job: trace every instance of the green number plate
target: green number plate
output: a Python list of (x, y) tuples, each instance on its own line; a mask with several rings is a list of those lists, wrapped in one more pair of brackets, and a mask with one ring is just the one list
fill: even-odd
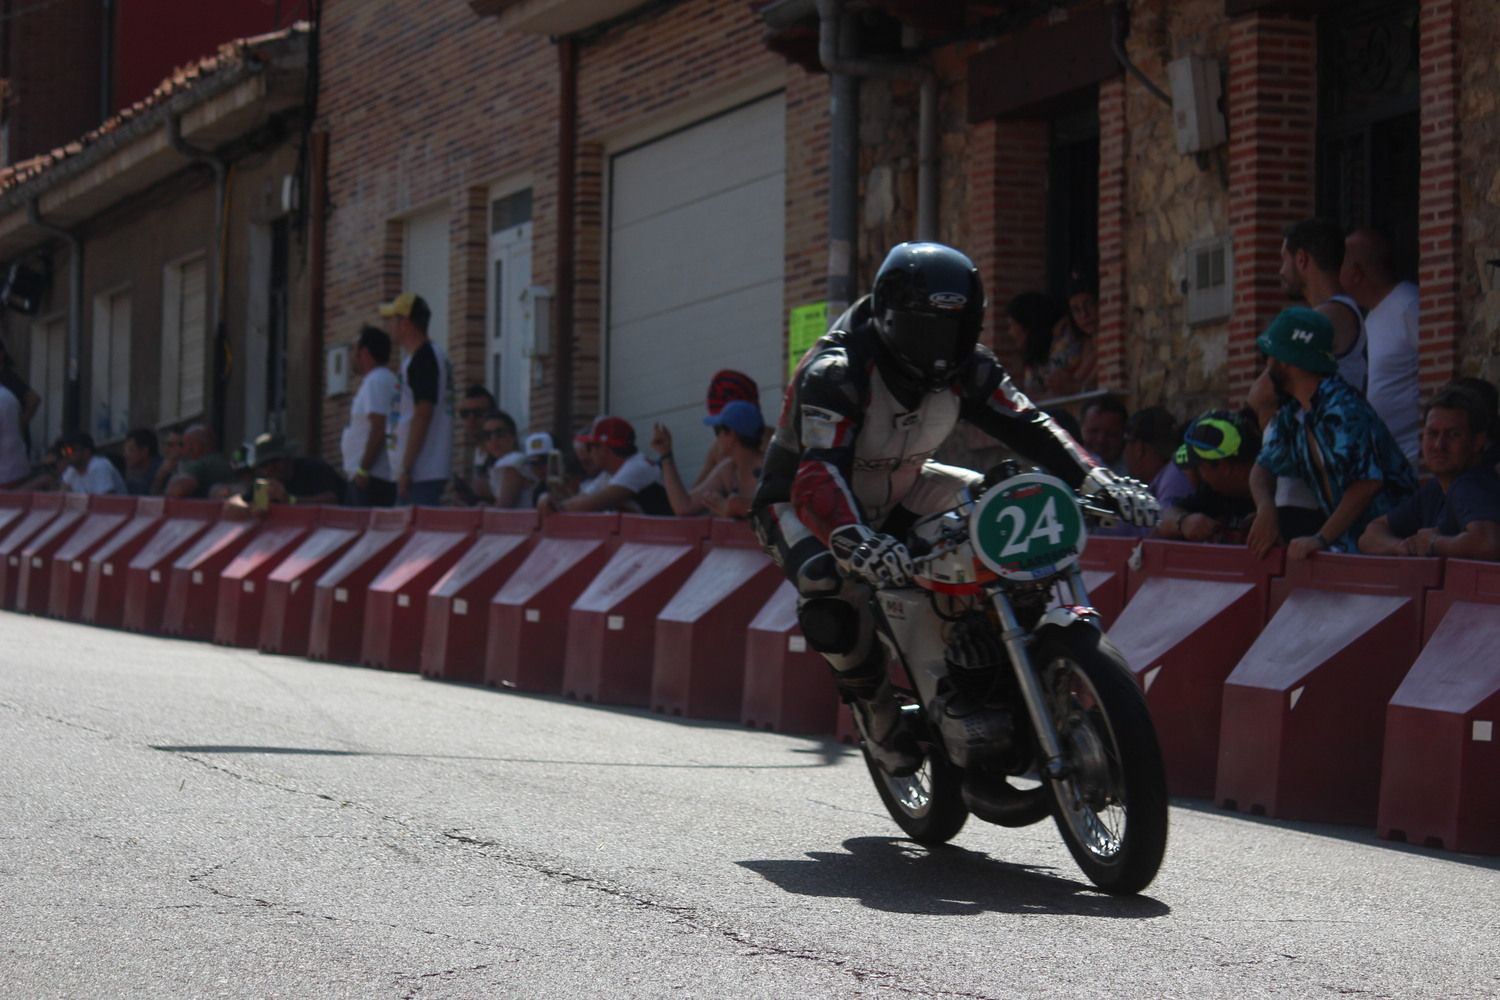
[(971, 541), (980, 562), (1005, 579), (1032, 581), (1054, 576), (1077, 561), (1088, 536), (1073, 491), (1062, 481), (1041, 473), (1027, 473), (1010, 478), (990, 489), (980, 498), (970, 522)]

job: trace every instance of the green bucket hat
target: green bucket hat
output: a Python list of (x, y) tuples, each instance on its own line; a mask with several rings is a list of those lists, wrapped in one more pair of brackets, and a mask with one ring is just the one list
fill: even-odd
[(1333, 351), (1334, 332), (1331, 322), (1323, 315), (1312, 309), (1304, 307), (1292, 307), (1281, 312), (1257, 339), (1257, 347), (1267, 355), (1294, 366), (1316, 374), (1331, 374), (1337, 371), (1337, 361)]

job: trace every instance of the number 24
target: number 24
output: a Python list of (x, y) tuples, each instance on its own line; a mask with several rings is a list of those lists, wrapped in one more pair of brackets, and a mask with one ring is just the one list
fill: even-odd
[(1025, 531), (1026, 519), (1024, 510), (1017, 506), (1006, 506), (999, 509), (996, 522), (1003, 524), (1010, 523), (1009, 541), (1000, 553), (1001, 559), (1025, 553), (1037, 539), (1042, 538), (1052, 545), (1057, 545), (1064, 529), (1056, 517), (1056, 497), (1049, 497), (1043, 507), (1039, 517), (1029, 534)]

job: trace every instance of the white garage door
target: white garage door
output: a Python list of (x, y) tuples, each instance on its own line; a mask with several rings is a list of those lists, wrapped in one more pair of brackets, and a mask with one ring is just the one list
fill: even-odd
[(735, 369), (751, 375), (760, 385), (763, 415), (770, 422), (778, 415), (783, 384), (784, 148), (784, 99), (779, 93), (612, 158), (605, 407), (635, 424), (640, 446), (647, 446), (654, 422), (665, 423), (673, 433), (676, 457), (686, 480), (697, 473), (711, 437), (702, 422), (707, 385), (716, 370)]
[(403, 291), (413, 291), (426, 301), (431, 311), (428, 335), (444, 352), (448, 351), (449, 230), (449, 217), (445, 206), (408, 218), (403, 246)]

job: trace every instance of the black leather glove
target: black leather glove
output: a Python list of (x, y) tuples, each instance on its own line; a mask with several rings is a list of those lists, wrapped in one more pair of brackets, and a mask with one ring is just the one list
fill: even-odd
[(861, 523), (837, 527), (830, 535), (830, 547), (840, 571), (846, 576), (862, 580), (878, 588), (906, 586), (911, 583), (914, 570), (912, 559), (905, 545), (892, 536), (878, 533)]
[(1107, 468), (1097, 467), (1086, 477), (1082, 489), (1085, 495), (1104, 497), (1119, 512), (1122, 520), (1137, 527), (1152, 528), (1160, 521), (1160, 506), (1145, 484), (1131, 478), (1119, 476)]

